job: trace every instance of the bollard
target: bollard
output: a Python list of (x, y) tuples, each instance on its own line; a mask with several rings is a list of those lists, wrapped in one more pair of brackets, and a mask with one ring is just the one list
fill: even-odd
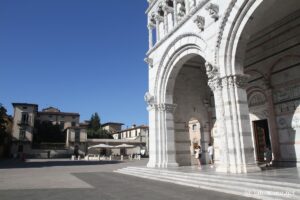
[(121, 155), (121, 161), (123, 161), (123, 155)]

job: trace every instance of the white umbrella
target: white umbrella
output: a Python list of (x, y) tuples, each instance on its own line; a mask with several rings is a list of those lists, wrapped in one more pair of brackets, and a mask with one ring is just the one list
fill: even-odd
[(113, 146), (105, 144), (100, 144), (96, 145), (88, 147), (88, 149), (95, 148), (112, 148)]
[(124, 144), (126, 143), (119, 145), (118, 145), (113, 148), (130, 148), (134, 147), (134, 145)]

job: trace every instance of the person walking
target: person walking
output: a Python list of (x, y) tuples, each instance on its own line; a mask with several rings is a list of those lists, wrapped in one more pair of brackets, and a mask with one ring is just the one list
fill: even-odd
[(197, 159), (198, 163), (198, 168), (201, 169), (202, 168), (201, 163), (201, 157), (202, 153), (201, 146), (198, 145), (195, 149), (195, 158)]
[(208, 150), (209, 157), (211, 168), (214, 166), (214, 149), (211, 143), (209, 143), (209, 146), (207, 152)]

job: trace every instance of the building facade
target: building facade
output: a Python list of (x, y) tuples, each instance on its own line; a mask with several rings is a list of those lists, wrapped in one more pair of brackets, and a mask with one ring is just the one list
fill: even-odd
[(149, 66), (149, 89), (144, 98), (148, 102), (150, 138), (150, 158), (147, 166), (164, 168), (178, 166), (191, 165), (191, 140), (189, 136), (189, 123), (191, 119), (200, 121), (200, 144), (204, 150), (208, 148), (208, 143), (212, 142), (215, 149), (215, 162), (217, 171), (237, 173), (244, 173), (259, 170), (257, 163), (263, 160), (263, 153), (267, 147), (272, 150), (273, 164), (299, 166), (300, 152), (300, 60), (299, 47), (300, 1), (296, 0), (283, 1), (279, 0), (176, 0), (148, 0), (149, 6), (146, 12), (148, 17), (149, 47), (145, 60)]
[[(66, 146), (70, 148), (70, 144), (74, 145), (78, 145), (81, 147), (83, 143), (87, 141), (86, 136), (86, 131), (83, 127), (79, 127), (80, 114), (74, 113), (62, 112), (58, 109), (53, 107), (46, 108), (39, 112), (37, 104), (19, 103), (13, 103), (14, 111), (12, 131), (12, 139), (11, 154), (16, 154), (19, 152), (30, 153), (32, 149), (32, 146), (35, 129), (35, 124), (37, 121), (42, 122), (50, 122), (54, 125), (60, 125), (61, 131), (67, 131)], [(79, 141), (77, 141), (75, 135), (72, 134), (79, 131)], [(86, 149), (83, 147), (79, 149)]]

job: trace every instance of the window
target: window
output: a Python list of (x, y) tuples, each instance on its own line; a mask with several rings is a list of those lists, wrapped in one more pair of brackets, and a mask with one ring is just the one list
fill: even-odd
[(80, 142), (80, 129), (75, 129), (75, 143)]
[(76, 122), (71, 122), (71, 126), (73, 127), (76, 126)]
[(26, 131), (24, 129), (20, 129), (19, 136), (19, 140), (24, 140), (26, 135)]
[(197, 125), (198, 124), (193, 124), (192, 126), (192, 130), (195, 131), (196, 131)]
[(23, 123), (28, 123), (29, 116), (28, 113), (24, 112), (22, 112), (21, 121)]
[(52, 115), (48, 115), (49, 118), (52, 118)]

